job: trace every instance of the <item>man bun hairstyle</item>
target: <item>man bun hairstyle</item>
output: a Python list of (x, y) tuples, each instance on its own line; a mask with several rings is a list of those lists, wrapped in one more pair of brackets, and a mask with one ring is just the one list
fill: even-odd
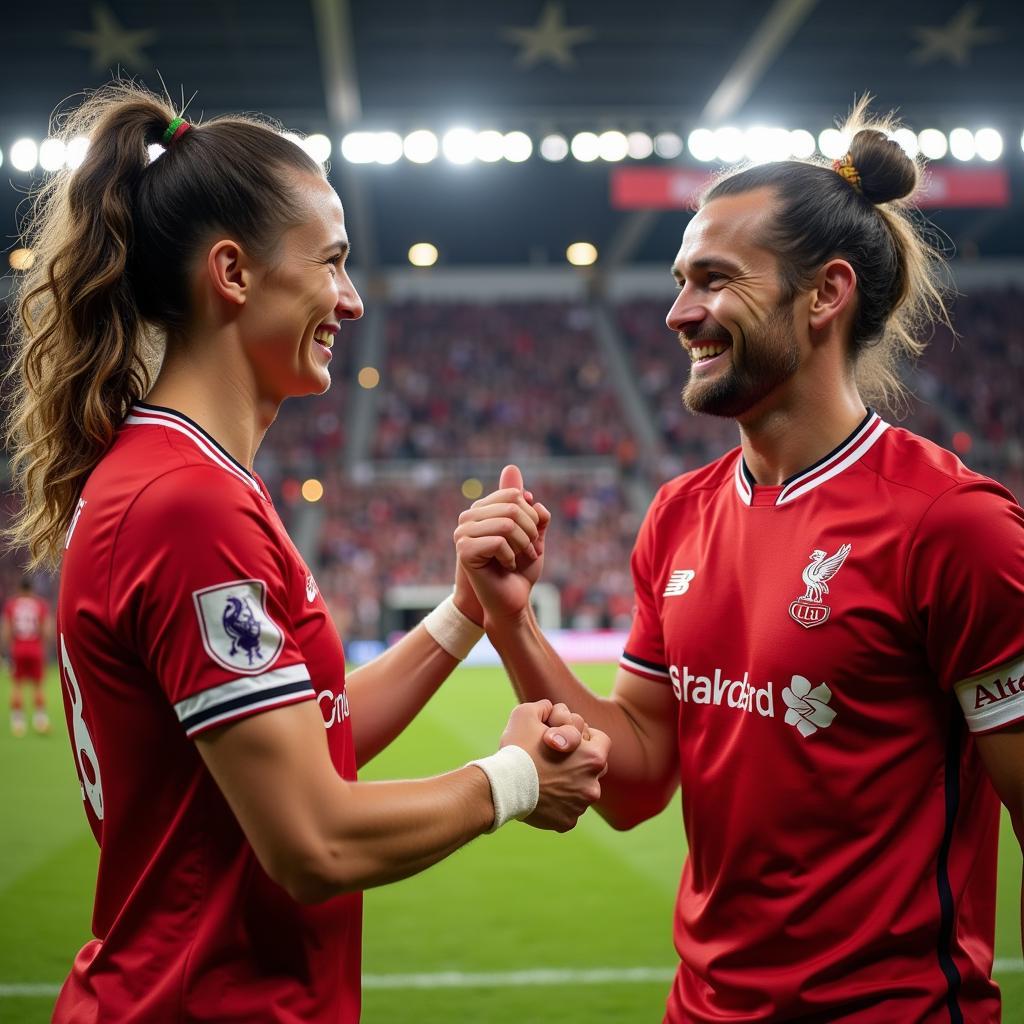
[(321, 166), (267, 121), (227, 115), (178, 133), (158, 158), (150, 160), (149, 146), (162, 143), (178, 113), (164, 98), (131, 83), (115, 82), (93, 93), (52, 132), (65, 140), (84, 134), (90, 143), (81, 167), (55, 172), (33, 192), (21, 243), (35, 252), (34, 264), (17, 281), (13, 339), (14, 358), (7, 379), (10, 407), (6, 437), (15, 485), (23, 504), (6, 533), (7, 541), (29, 548), (30, 566), (56, 564), (84, 482), (111, 443), (132, 404), (146, 395), (167, 346), (179, 343), (190, 316), (189, 280), (198, 254), (213, 232), (224, 232), (260, 259), (270, 258), (283, 231), (304, 219), (295, 175), (325, 175)]
[(857, 304), (850, 341), (859, 391), (868, 403), (898, 409), (905, 405), (906, 390), (900, 379), (900, 367), (921, 355), (936, 320), (950, 324), (943, 297), (944, 258), (927, 238), (925, 225), (912, 202), (922, 179), (922, 168), (892, 137), (898, 125), (893, 116), (872, 119), (868, 114), (869, 96), (858, 101), (840, 131), (850, 140), (847, 157), (831, 165), (822, 159), (780, 161), (726, 172), (702, 197), (701, 207), (717, 198), (765, 188), (775, 193), (775, 215), (760, 242), (777, 254), (786, 299), (809, 287), (822, 264), (839, 257), (850, 263), (857, 277)]
[(920, 179), (920, 169), (897, 141), (878, 129), (864, 128), (854, 134), (849, 145), (849, 156), (861, 179), (861, 191), (865, 199), (876, 205), (888, 203), (908, 197), (917, 189)]

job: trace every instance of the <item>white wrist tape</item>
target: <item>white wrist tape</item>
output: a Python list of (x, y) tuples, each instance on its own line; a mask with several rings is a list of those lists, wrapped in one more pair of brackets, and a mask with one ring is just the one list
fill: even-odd
[(460, 611), (455, 604), (453, 597), (449, 596), (427, 615), (422, 621), (425, 628), (431, 637), (448, 653), (460, 661), (465, 659), (475, 645), (484, 634), (484, 630)]
[(494, 832), (508, 821), (528, 817), (536, 808), (539, 797), (539, 777), (533, 760), (523, 748), (513, 745), (502, 747), (495, 755), (468, 762), (481, 768), (488, 777), (494, 809), (494, 822), (488, 832)]

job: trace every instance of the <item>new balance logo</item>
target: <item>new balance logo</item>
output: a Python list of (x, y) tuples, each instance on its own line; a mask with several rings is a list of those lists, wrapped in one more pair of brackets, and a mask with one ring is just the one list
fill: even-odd
[(689, 569), (673, 570), (663, 595), (665, 597), (679, 596), (687, 592), (690, 584), (695, 577), (695, 570)]

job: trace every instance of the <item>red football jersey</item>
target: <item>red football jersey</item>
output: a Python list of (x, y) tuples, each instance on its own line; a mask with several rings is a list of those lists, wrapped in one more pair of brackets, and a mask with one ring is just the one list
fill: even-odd
[(359, 1017), (361, 894), (343, 895), (318, 906), (299, 906), (265, 872), (191, 740), (205, 729), (295, 702), (316, 698), (323, 713), (330, 756), (339, 774), (350, 780), (356, 775), (341, 644), (311, 575), (284, 530), (263, 485), (196, 425), (176, 412), (140, 404), (132, 411), (110, 450), (88, 479), (66, 540), (58, 609), (58, 648), (67, 716), (88, 818), (101, 847), (92, 940), (81, 950), (57, 1002), (55, 1021), (355, 1022)]
[(757, 486), (738, 451), (663, 486), (646, 516), (632, 557), (638, 607), (622, 666), (671, 687), (677, 699), (682, 813), (689, 844), (675, 911), (675, 942), (681, 961), (668, 1003), (668, 1022), (842, 1021), (869, 1024), (995, 1024), (1000, 1015), (998, 987), (991, 981), (999, 805), (970, 735), (1023, 719), (1024, 512), (1003, 487), (968, 470), (951, 454), (870, 414), (844, 444), (782, 486)]
[(3, 609), (3, 616), (10, 630), (12, 653), (16, 657), (20, 652), (42, 654), (42, 633), (49, 614), (47, 603), (36, 595), (21, 594), (6, 600)]

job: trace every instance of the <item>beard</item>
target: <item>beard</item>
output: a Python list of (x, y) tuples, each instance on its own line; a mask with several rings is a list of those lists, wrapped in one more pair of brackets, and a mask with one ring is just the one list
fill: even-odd
[(794, 375), (799, 365), (799, 348), (793, 332), (793, 310), (791, 304), (785, 303), (779, 305), (758, 325), (743, 336), (742, 365), (736, 365), (735, 359), (712, 379), (704, 380), (691, 374), (682, 393), (683, 404), (691, 412), (731, 418), (740, 417)]

